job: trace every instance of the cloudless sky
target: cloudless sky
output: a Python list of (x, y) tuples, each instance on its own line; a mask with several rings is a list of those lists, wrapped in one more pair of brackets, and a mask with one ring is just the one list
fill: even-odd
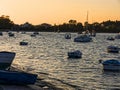
[(2, 15), (6, 15), (10, 16), (10, 18), (14, 23), (18, 24), (22, 24), (26, 22), (28, 22), (34, 25), (41, 24), (41, 23), (58, 24), (66, 23), (71, 19), (77, 20), (77, 22), (82, 22), (82, 23), (86, 21), (87, 11), (89, 12), (88, 17), (88, 19), (89, 23), (106, 21), (107, 20), (120, 20), (120, 0), (0, 0), (0, 16)]

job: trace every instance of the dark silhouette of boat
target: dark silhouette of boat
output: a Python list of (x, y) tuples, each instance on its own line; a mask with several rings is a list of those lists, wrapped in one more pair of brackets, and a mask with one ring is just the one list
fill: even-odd
[(113, 46), (111, 45), (107, 47), (107, 52), (112, 53), (119, 53), (120, 48), (117, 46)]
[(0, 70), (0, 84), (7, 84), (12, 85), (10, 84), (18, 85), (22, 85), (35, 84), (35, 83), (37, 79), (37, 75), (35, 74), (28, 73), (15, 71), (10, 71)]
[(24, 46), (28, 45), (28, 42), (27, 42), (23, 40), (23, 42), (22, 40), (19, 44), (22, 46)]
[(81, 52), (78, 50), (72, 52), (68, 52), (68, 58), (81, 58), (82, 56), (82, 52)]
[(66, 33), (65, 35), (65, 39), (71, 39), (71, 34), (70, 33)]
[(102, 62), (103, 68), (104, 70), (115, 71), (120, 71), (120, 61), (115, 59), (109, 59), (111, 60), (106, 60)]
[(9, 69), (15, 57), (16, 53), (12, 52), (5, 51), (1, 51), (0, 54), (0, 70), (5, 70)]

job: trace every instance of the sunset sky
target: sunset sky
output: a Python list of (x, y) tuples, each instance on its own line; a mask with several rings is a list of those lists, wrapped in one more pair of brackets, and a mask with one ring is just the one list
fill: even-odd
[(88, 19), (89, 23), (106, 21), (107, 20), (120, 20), (120, 0), (0, 0), (0, 16), (2, 15), (6, 15), (10, 16), (10, 18), (14, 23), (18, 24), (22, 24), (26, 22), (28, 22), (34, 25), (41, 24), (41, 23), (58, 24), (66, 23), (71, 19), (77, 20), (77, 22), (82, 22), (82, 23), (86, 21), (87, 10), (89, 13), (89, 17)]

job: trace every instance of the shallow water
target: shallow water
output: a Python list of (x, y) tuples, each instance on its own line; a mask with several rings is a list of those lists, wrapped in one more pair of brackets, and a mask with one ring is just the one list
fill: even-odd
[[(73, 40), (77, 35), (76, 33), (72, 33), (72, 39), (65, 39), (64, 37), (65, 33), (42, 32), (40, 32), (40, 34), (35, 37), (31, 37), (30, 34), (33, 32), (28, 32), (25, 34), (18, 33), (14, 32), (15, 33), (15, 37), (8, 37), (8, 36), (7, 32), (3, 32), (3, 36), (0, 36), (0, 50), (3, 51), (12, 51), (16, 52), (16, 56), (14, 61), (13, 62), (14, 64), (18, 64), (20, 68), (24, 68), (26, 71), (30, 71), (34, 72), (38, 74), (41, 72), (46, 73), (52, 78), (58, 80), (65, 83), (69, 85), (73, 85), (77, 87), (76, 90), (81, 89), (85, 90), (88, 89), (98, 90), (115, 89), (120, 89), (120, 72), (106, 72), (102, 70), (102, 65), (97, 61), (100, 59), (107, 60), (105, 59), (115, 58), (120, 59), (120, 53), (118, 54), (107, 53), (107, 49), (106, 51), (107, 46), (111, 45), (115, 45), (120, 46), (120, 40), (111, 41), (107, 41), (106, 38), (109, 36), (113, 36), (117, 35), (113, 33), (112, 34), (106, 33), (107, 34), (101, 33), (96, 35), (98, 36), (94, 37), (93, 38), (93, 42), (85, 43), (79, 43), (73, 42)], [(83, 54), (81, 59), (68, 59), (67, 57), (67, 53), (68, 51), (72, 51), (75, 50), (80, 50)], [(29, 41), (28, 42), (28, 46), (21, 46), (20, 47), (19, 42), (23, 40)], [(57, 83), (55, 84), (59, 86)]]

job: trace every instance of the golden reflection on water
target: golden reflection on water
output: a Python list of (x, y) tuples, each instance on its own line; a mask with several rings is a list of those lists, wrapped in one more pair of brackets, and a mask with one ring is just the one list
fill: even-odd
[[(31, 32), (25, 34), (17, 33), (15, 31), (15, 37), (8, 37), (6, 32), (4, 32), (4, 35), (0, 37), (1, 38), (0, 43), (0, 51), (11, 51), (16, 52), (16, 56), (13, 62), (13, 65), (19, 65), (15, 67), (28, 71), (31, 71), (39, 74), (39, 72), (47, 73), (49, 77), (61, 80), (63, 82), (74, 85), (79, 86), (79, 88), (88, 89), (106, 89), (107, 87), (114, 88), (115, 88), (115, 85), (120, 88), (120, 74), (118, 73), (110, 73), (110, 75), (108, 75), (102, 72), (102, 66), (98, 62), (99, 59), (111, 58), (115, 57), (119, 57), (119, 55), (117, 54), (108, 54), (106, 51), (106, 46), (115, 44), (119, 46), (120, 46), (119, 40), (117, 40), (113, 42), (109, 42), (105, 40), (107, 34), (103, 34), (99, 34), (97, 37), (93, 38), (93, 42), (87, 43), (77, 43), (73, 42), (74, 37), (78, 34), (73, 33), (72, 35), (72, 39), (68, 40), (64, 39), (64, 33), (46, 33), (44, 32), (39, 35), (36, 37), (30, 37)], [(67, 52), (72, 50), (81, 50), (83, 54), (82, 58), (80, 59), (68, 59), (67, 56)], [(19, 42), (23, 40), (29, 41), (28, 42), (28, 46), (21, 46), (20, 47)], [(112, 35), (110, 34), (108, 34), (108, 35)], [(57, 82), (56, 85), (58, 85)]]

